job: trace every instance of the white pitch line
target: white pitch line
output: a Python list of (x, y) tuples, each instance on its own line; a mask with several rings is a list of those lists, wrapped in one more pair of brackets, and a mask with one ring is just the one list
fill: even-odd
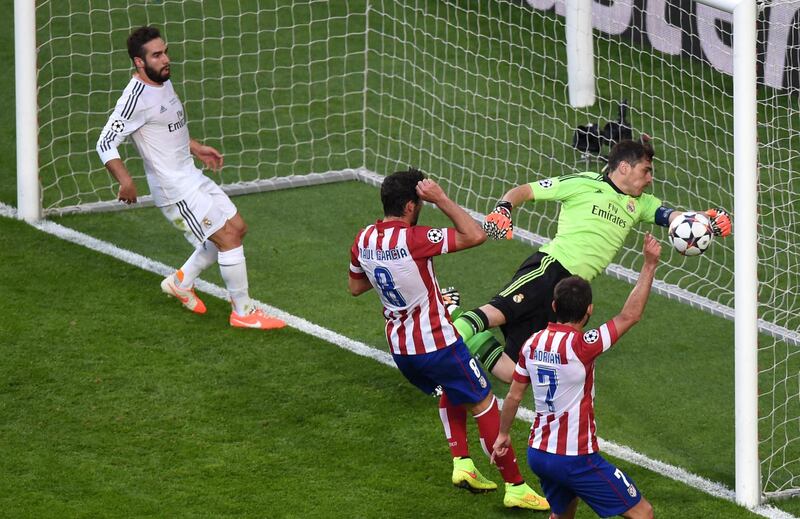
[[(687, 485), (708, 494), (735, 503), (735, 492), (722, 484), (691, 473), (683, 469), (648, 457), (628, 447), (598, 438), (602, 451), (610, 455)], [(37, 229), (62, 239), (82, 246), (117, 259), (136, 267), (164, 276), (174, 272), (174, 268), (145, 256), (122, 248), (67, 227), (48, 221), (43, 221), (32, 225)], [(264, 303), (253, 300), (267, 312), (284, 320), (291, 327), (362, 356), (370, 358), (390, 367), (396, 367), (389, 353), (355, 340)], [(762, 505), (750, 510), (754, 513), (769, 519), (800, 519), (793, 515), (769, 505)], [(223, 288), (199, 279), (195, 284), (198, 290), (227, 301), (227, 291)], [(531, 424), (536, 413), (524, 407), (519, 407), (518, 417)], [(0, 202), (0, 216), (16, 218), (16, 210)], [(501, 406), (503, 400), (498, 398)]]

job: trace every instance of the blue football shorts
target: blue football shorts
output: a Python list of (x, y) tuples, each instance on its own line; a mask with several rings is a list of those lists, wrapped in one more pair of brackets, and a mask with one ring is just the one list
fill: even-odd
[(587, 455), (569, 456), (548, 453), (541, 450), (528, 447), (528, 462), (532, 471), (539, 477), (542, 489), (554, 513), (559, 514), (565, 513), (569, 504), (577, 497), (583, 500), (601, 517), (612, 517), (622, 514), (641, 501), (641, 495), (632, 479), (597, 453)]
[(480, 365), (470, 354), (460, 337), (459, 340), (448, 347), (429, 353), (418, 355), (403, 355), (393, 354), (394, 361), (401, 372), (411, 383), (427, 394), (433, 394), (437, 386), (441, 386), (451, 403), (455, 405), (480, 402), (490, 394), (491, 388), (488, 378)]

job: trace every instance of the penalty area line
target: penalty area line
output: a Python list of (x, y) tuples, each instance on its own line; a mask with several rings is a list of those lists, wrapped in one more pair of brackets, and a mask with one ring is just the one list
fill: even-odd
[[(652, 459), (626, 446), (598, 438), (602, 452), (684, 484), (710, 495), (735, 503), (735, 492), (723, 485), (664, 462)], [(164, 276), (174, 272), (175, 268), (137, 253), (121, 248), (78, 231), (50, 221), (42, 221), (31, 225), (46, 233), (114, 258), (141, 269)], [(389, 353), (343, 335), (254, 299), (255, 303), (269, 313), (286, 321), (289, 326), (354, 353), (374, 360), (389, 367), (397, 369)], [(750, 511), (760, 516), (771, 519), (798, 519), (797, 517), (770, 505), (760, 505)], [(226, 290), (219, 286), (199, 279), (196, 283), (196, 288), (202, 292), (224, 300), (228, 299)], [(531, 424), (536, 414), (531, 410), (520, 406), (517, 417)], [(16, 210), (0, 202), (0, 216), (15, 217)], [(503, 399), (497, 398), (501, 405)]]

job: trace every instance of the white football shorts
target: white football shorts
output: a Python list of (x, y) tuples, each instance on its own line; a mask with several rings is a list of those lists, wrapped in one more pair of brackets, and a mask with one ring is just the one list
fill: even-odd
[(215, 182), (206, 177), (197, 187), (181, 201), (160, 208), (165, 217), (178, 229), (182, 232), (188, 241), (195, 247), (203, 243), (237, 213), (237, 209), (228, 196)]

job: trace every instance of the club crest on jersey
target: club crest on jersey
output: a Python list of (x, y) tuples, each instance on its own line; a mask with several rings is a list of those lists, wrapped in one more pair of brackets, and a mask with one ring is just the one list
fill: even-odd
[(433, 228), (428, 230), (427, 235), (427, 239), (432, 243), (437, 243), (441, 242), (444, 238), (444, 234), (442, 230), (437, 228)]
[(629, 200), (626, 207), (627, 209), (630, 213), (634, 213), (636, 209), (636, 205), (634, 200)]
[(212, 225), (212, 223), (210, 219), (206, 218), (204, 218), (202, 222), (205, 228), (209, 229)]
[(552, 187), (553, 183), (551, 179), (543, 179), (538, 181), (538, 183), (542, 188), (547, 189), (551, 187)]
[(115, 120), (112, 124), (111, 126), (111, 130), (117, 133), (121, 133), (124, 130), (125, 126), (123, 121), (119, 120)]
[(524, 299), (524, 294), (520, 293), (516, 294), (512, 297), (512, 299), (513, 301), (518, 304), (522, 302)]
[(584, 341), (588, 344), (592, 344), (598, 341), (600, 337), (600, 332), (596, 329), (592, 329), (584, 333), (583, 337)]

